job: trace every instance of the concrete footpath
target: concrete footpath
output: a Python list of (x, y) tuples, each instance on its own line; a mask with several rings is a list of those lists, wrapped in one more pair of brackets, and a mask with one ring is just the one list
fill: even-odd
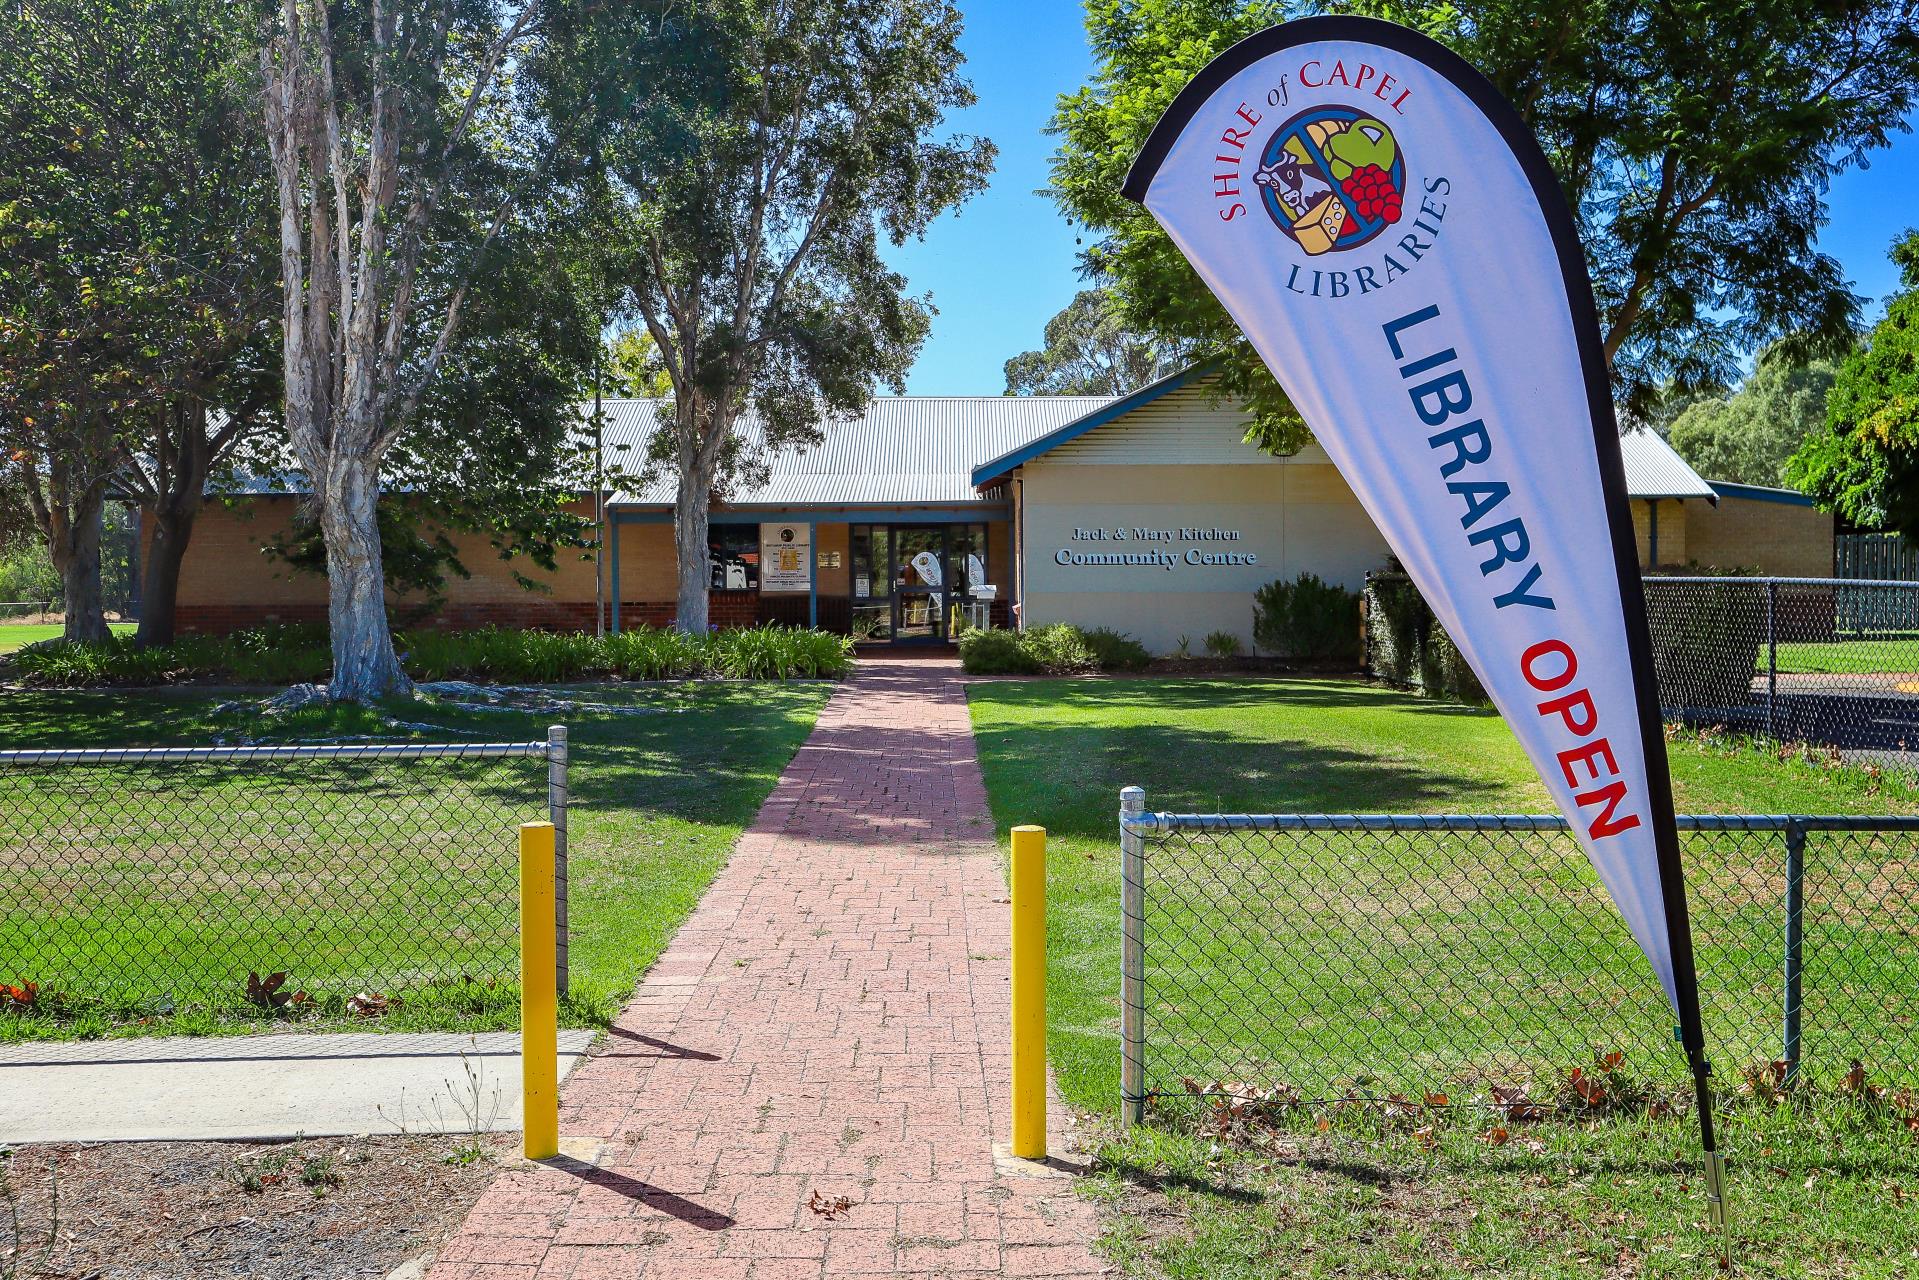
[(1108, 1272), (1091, 1250), (1097, 1211), (1074, 1193), (1063, 1133), (1051, 1138), (1062, 1168), (1033, 1168), (994, 1155), (1009, 1130), (1009, 907), (956, 662), (861, 659), (856, 676), (839, 689), (728, 863), (617, 1022), (607, 1046), (584, 1063), (561, 1093), (562, 1158), (502, 1171), (440, 1254), (431, 1280), (768, 1280), (857, 1274), (1088, 1277)]
[[(34, 1042), (0, 1046), (0, 1146), (52, 1141), (265, 1140), (305, 1136), (516, 1130), (521, 1127), (521, 1075), (518, 1033), (440, 1034), (370, 1033), (331, 1035), (283, 1034), (227, 1038), (114, 1039), (76, 1042)], [(581, 1060), (594, 1032), (561, 1031), (558, 1064), (563, 1076)]]

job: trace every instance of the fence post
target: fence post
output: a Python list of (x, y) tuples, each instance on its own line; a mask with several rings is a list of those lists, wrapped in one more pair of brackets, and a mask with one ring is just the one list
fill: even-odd
[(520, 826), (520, 887), (523, 1125), (523, 1153), (530, 1160), (550, 1158), (558, 1153), (557, 1004), (552, 967), (556, 956), (552, 939), (546, 935), (554, 927), (555, 826), (538, 821)]
[(1775, 579), (1767, 579), (1766, 631), (1768, 660), (1768, 679), (1766, 709), (1767, 737), (1774, 740), (1778, 738), (1775, 709), (1777, 685), (1777, 631), (1776, 620), (1778, 585)]
[(567, 727), (553, 724), (548, 730), (548, 797), (549, 819), (554, 829), (555, 961), (555, 991), (563, 998), (569, 991), (569, 893), (567, 812), (569, 805)]
[(1786, 851), (1785, 938), (1783, 1011), (1783, 1056), (1788, 1081), (1796, 1077), (1801, 1055), (1801, 1002), (1803, 959), (1803, 925), (1806, 828), (1796, 821), (1789, 820), (1786, 829)]
[(1122, 882), (1122, 1030), (1121, 1119), (1127, 1128), (1143, 1120), (1144, 1096), (1144, 836), (1130, 825), (1145, 812), (1145, 793), (1141, 787), (1129, 786), (1121, 790), (1120, 831)]

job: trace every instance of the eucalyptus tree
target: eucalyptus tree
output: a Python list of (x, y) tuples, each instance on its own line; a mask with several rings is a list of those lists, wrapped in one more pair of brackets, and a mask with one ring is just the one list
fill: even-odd
[(1089, 0), (1088, 31), (1097, 66), (1089, 84), (1061, 98), (1053, 127), (1060, 138), (1051, 187), (1061, 208), (1093, 234), (1087, 267), (1112, 277), (1129, 323), (1199, 342), (1224, 359), (1226, 381), (1255, 405), (1256, 436), (1275, 449), (1297, 447), (1305, 428), (1243, 338), (1148, 214), (1118, 194), (1124, 172), (1155, 121), (1192, 74), (1234, 41), (1274, 22), (1312, 12), (1368, 13), (1418, 27), (1461, 53), (1498, 85), (1539, 136), (1575, 211), (1601, 314), (1602, 336), (1621, 403), (1639, 416), (1661, 395), (1720, 388), (1732, 378), (1745, 354), (1776, 341), (1789, 359), (1842, 353), (1851, 343), (1859, 308), (1837, 262), (1817, 248), (1828, 182), (1903, 132), (1919, 86), (1919, 6), (1914, 0), (1766, 0), (1568, 5), (1529, 0), (1357, 0), (1346, 3), (1295, 3), (1276, 0)]
[(1177, 371), (1190, 361), (1194, 344), (1129, 327), (1108, 288), (1080, 290), (1068, 306), (1050, 319), (1044, 328), (1044, 347), (1019, 354), (1004, 364), (1007, 395), (1122, 395)]
[(311, 511), (326, 555), (335, 698), (365, 699), (408, 689), (386, 618), (378, 506), (383, 468), (422, 420), (477, 302), (565, 187), (573, 158), (592, 147), (605, 115), (623, 109), (681, 52), (685, 4), (645, 0), (611, 6), (565, 0), (279, 0), (260, 59), (265, 126), (277, 194), (286, 432), (295, 461), (311, 487)]
[[(610, 241), (624, 249), (625, 303), (645, 326), (672, 389), (671, 410), (652, 442), (651, 461), (676, 475), (677, 626), (694, 632), (706, 629), (709, 573), (708, 508), (714, 495), (764, 476), (768, 453), (817, 442), (826, 416), (856, 413), (880, 383), (898, 390), (928, 331), (933, 307), (881, 258), (881, 238), (901, 244), (983, 187), (995, 150), (986, 139), (940, 133), (947, 112), (975, 100), (961, 69), (959, 12), (947, 0), (715, 0), (700, 8), (700, 40), (713, 61), (697, 95), (632, 115), (609, 136), (605, 150)], [(751, 448), (739, 428), (750, 405), (763, 428)]]

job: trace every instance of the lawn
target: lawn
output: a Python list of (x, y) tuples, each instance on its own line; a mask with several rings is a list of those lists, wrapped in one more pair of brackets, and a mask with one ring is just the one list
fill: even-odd
[[(42, 1015), (0, 1014), (0, 1037), (233, 1032), (275, 1024), (245, 1001), (246, 970), (285, 969), (319, 1004), (306, 1018), (322, 1025), (361, 989), (404, 997), (381, 1026), (514, 1026), (515, 824), (546, 817), (544, 761), (429, 762), (45, 770), (1, 776), (0, 877), (12, 877), (0, 909), (0, 956), (67, 954), (58, 971), (0, 972), (0, 982), (34, 980), (60, 999)], [(390, 709), (415, 727), (397, 730), (361, 708), (320, 709), (269, 719), (201, 693), (9, 693), (0, 704), (0, 735), (10, 747), (167, 745), (373, 737), (385, 741), (535, 740), (558, 718), (570, 732), (571, 997), (562, 1013), (575, 1026), (606, 1020), (687, 914), (811, 727), (831, 687), (822, 683), (726, 683), (595, 688), (579, 695), (608, 709), (545, 714), (486, 712), (421, 702)]]
[[(1157, 1125), (1105, 1144), (1100, 1191), (1122, 1208), (1110, 1246), (1145, 1274), (1208, 1276), (1509, 1274), (1587, 1276), (1701, 1271), (1697, 1190), (1681, 1190), (1697, 1140), (1688, 1120), (1638, 1113), (1594, 1124), (1516, 1124), (1497, 1151), (1480, 1142), (1490, 1084), (1521, 1084), (1549, 1103), (1564, 1080), (1531, 1056), (1501, 1053), (1513, 1039), (1628, 1050), (1620, 1083), (1634, 1089), (1675, 1079), (1662, 999), (1570, 842), (1504, 837), (1492, 844), (1344, 837), (1159, 841), (1148, 847), (1149, 1084), (1180, 1092), (1180, 1075), (1296, 1085), (1308, 1098), (1433, 1089), (1456, 1105), (1391, 1121), (1360, 1109), (1305, 1105), (1251, 1150), (1212, 1144), (1192, 1131), (1202, 1109), (1187, 1101), (1157, 1105)], [(1058, 1084), (1069, 1101), (1111, 1115), (1117, 1095), (1118, 876), (1114, 812), (1122, 785), (1145, 785), (1149, 807), (1163, 811), (1544, 812), (1547, 798), (1497, 716), (1349, 683), (1302, 681), (1127, 680), (981, 683), (969, 695), (996, 823), (1037, 822), (1049, 828), (1049, 1031)], [(1919, 1142), (1847, 1102), (1804, 1115), (1736, 1108), (1728, 1137), (1746, 1200), (1741, 1231), (1772, 1274), (1899, 1275), (1919, 1234), (1896, 1196), (1919, 1194)], [(1849, 1029), (1879, 1034), (1874, 1070), (1915, 1066), (1910, 1019), (1883, 1006), (1908, 1000), (1918, 967), (1913, 875), (1877, 842), (1816, 840), (1809, 848), (1806, 1051), (1832, 1085)], [(1709, 1022), (1728, 1089), (1748, 1061), (1777, 1054), (1778, 845), (1764, 840), (1696, 837), (1688, 849)], [(1916, 798), (1902, 781), (1689, 733), (1671, 743), (1681, 812), (1911, 813)], [(1893, 904), (1872, 917), (1877, 937), (1843, 939), (1858, 920), (1820, 912), (1826, 896)], [(1561, 1073), (1585, 1055), (1564, 1047)]]
[[(0, 622), (0, 654), (8, 654), (28, 645), (62, 636), (63, 624), (17, 623)], [(116, 634), (132, 634), (137, 628), (137, 623), (109, 623), (110, 630)]]
[[(1919, 639), (1907, 638), (1888, 640), (1864, 640), (1780, 643), (1777, 647), (1778, 670), (1783, 673), (1826, 674), (1902, 674), (1919, 673)], [(1767, 653), (1762, 647), (1757, 666), (1762, 673), (1766, 670)]]

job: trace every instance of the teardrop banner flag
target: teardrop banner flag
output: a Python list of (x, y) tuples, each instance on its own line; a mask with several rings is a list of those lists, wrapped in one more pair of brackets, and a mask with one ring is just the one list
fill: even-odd
[(1227, 49), (1196, 76), (1159, 121), (1128, 174), (1123, 193), (1149, 209), (1251, 341), (1390, 545), (1526, 750), (1670, 998), (1695, 1075), (1715, 1213), (1721, 1208), (1689, 925), (1645, 608), (1608, 376), (1585, 261), (1562, 191), (1531, 131), (1487, 80), (1439, 43), (1390, 22), (1319, 16), (1268, 28)]

